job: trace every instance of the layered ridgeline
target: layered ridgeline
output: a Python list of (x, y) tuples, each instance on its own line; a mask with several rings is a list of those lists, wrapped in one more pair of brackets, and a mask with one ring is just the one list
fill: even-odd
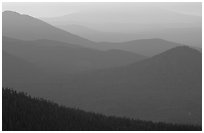
[[(135, 53), (119, 50), (114, 50), (102, 51), (77, 45), (50, 40), (44, 40), (46, 39), (41, 40), (27, 41), (5, 37), (2, 37), (2, 47), (4, 51), (12, 55), (22, 59), (28, 62), (30, 62), (39, 67), (45, 70), (50, 73), (61, 73), (65, 74), (70, 73), (77, 73), (81, 72), (94, 70), (107, 68), (116, 67), (127, 65), (144, 59), (146, 57)], [(3, 55), (3, 59), (7, 61), (6, 56)]]
[(129, 41), (123, 42), (112, 43), (106, 42), (102, 42), (98, 43), (98, 47), (105, 50), (110, 49), (119, 49), (123, 50), (140, 54), (144, 55), (149, 57), (152, 56), (159, 54), (165, 51), (178, 46), (182, 46), (183, 44), (176, 43), (174, 42), (168, 41), (158, 38), (153, 38), (149, 39), (141, 39)]
[(145, 120), (161, 121), (183, 123), (201, 124), (202, 120), (202, 56), (199, 51), (186, 47), (176, 47), (161, 54), (125, 67), (110, 69), (79, 76), (73, 79), (74, 80), (67, 79), (68, 84), (63, 84), (66, 80), (62, 82), (60, 91), (63, 91), (65, 95), (61, 95), (62, 92), (58, 94), (56, 92), (56, 97), (62, 97), (58, 100), (62, 103), (69, 105), (73, 105), (74, 103), (81, 108), (98, 112), (104, 113), (109, 115), (126, 116), (133, 118), (139, 118)]
[[(200, 27), (173, 28), (168, 28), (161, 30), (162, 29), (148, 30), (149, 31), (144, 30), (143, 32), (141, 31), (135, 31), (131, 33), (117, 32), (108, 32), (97, 30), (81, 24), (69, 24), (67, 23), (63, 25), (57, 24), (50, 22), (46, 19), (42, 19), (46, 22), (53, 24), (53, 25), (69, 32), (75, 34), (93, 41), (100, 42), (105, 42), (103, 41), (110, 42), (127, 42), (131, 40), (141, 39), (154, 38), (159, 38), (170, 41), (186, 44), (197, 47), (202, 47), (202, 28)], [(57, 18), (53, 18), (57, 20), (59, 19)]]
[[(130, 13), (126, 13), (130, 9), (127, 6), (127, 10), (123, 10), (121, 14), (117, 14), (122, 11), (115, 10), (115, 12), (109, 12), (114, 9), (111, 5), (110, 10), (101, 8), (100, 13), (96, 12), (94, 8), (87, 11), (70, 13), (66, 15), (61, 16), (41, 18), (43, 20), (54, 25), (55, 26), (72, 33), (89, 39), (95, 41), (121, 42), (133, 40), (137, 39), (158, 38), (189, 45), (202, 47), (202, 30), (201, 17), (194, 14), (185, 14), (173, 11), (160, 9), (159, 8), (152, 10), (148, 8), (148, 11), (140, 11), (134, 12), (137, 7)], [(123, 21), (125, 23), (119, 23)]]
[(31, 82), (18, 83), (2, 84), (5, 86), (15, 87), (19, 89), (30, 93), (30, 94), (51, 99), (61, 104), (73, 107), (78, 107), (85, 110), (97, 112), (109, 115), (122, 116), (133, 118), (138, 118), (144, 120), (171, 122), (191, 124), (201, 124), (202, 120), (202, 57), (200, 52), (194, 49), (183, 46), (181, 47), (177, 47), (155, 56), (127, 66), (102, 70), (85, 74), (72, 75), (68, 75), (64, 77), (54, 77), (57, 79), (50, 82), (44, 82), (42, 81), (35, 84)]
[(102, 50), (106, 50), (117, 49), (124, 50), (137, 53), (146, 56), (152, 56), (163, 52), (177, 46), (180, 46), (181, 44), (163, 40), (155, 38), (151, 39), (146, 39), (136, 40), (124, 42), (113, 43), (105, 42), (97, 43), (81, 37), (70, 33), (61, 29), (55, 27), (41, 20), (27, 15), (23, 15), (15, 12), (9, 11), (5, 11), (2, 16), (2, 20), (3, 36), (7, 36), (8, 37), (17, 39), (30, 41), (31, 40), (40, 40), (42, 39), (58, 41), (63, 42), (70, 44), (85, 46), (91, 48)]
[(6, 84), (6, 82), (15, 83), (21, 83), (29, 81), (36, 81), (38, 78), (38, 82), (39, 81), (43, 80), (43, 77), (48, 73), (44, 74), (46, 73), (41, 69), (30, 62), (24, 60), (20, 58), (14, 56), (4, 51), (2, 51), (2, 78), (3, 84)]
[(81, 44), (86, 46), (93, 45), (94, 42), (88, 40), (60, 29), (53, 26), (45, 22), (35, 18), (28, 15), (23, 15), (16, 12), (10, 11), (4, 11), (2, 15), (2, 24), (3, 36), (5, 36), (18, 39), (27, 40), (34, 40), (45, 39), (58, 41), (67, 42), (65, 43)]
[(103, 115), (99, 114), (86, 112), (78, 109), (68, 108), (64, 106), (61, 106), (55, 103), (45, 100), (41, 98), (34, 98), (22, 92), (17, 92), (14, 90), (6, 88), (3, 88), (2, 93), (2, 127), (3, 131), (64, 131), (94, 131), (129, 131), (127, 130), (144, 131), (162, 130), (167, 131), (194, 131), (198, 130), (201, 131), (203, 127), (197, 126), (187, 125), (167, 124), (159, 122), (160, 123), (154, 123), (150, 121), (145, 121), (129, 119)]

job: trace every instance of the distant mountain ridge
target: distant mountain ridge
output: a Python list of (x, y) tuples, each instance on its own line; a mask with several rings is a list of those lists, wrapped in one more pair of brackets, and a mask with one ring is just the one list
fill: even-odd
[(126, 42), (115, 43), (103, 42), (98, 43), (98, 46), (102, 48), (103, 49), (119, 49), (128, 51), (133, 52), (147, 56), (153, 56), (175, 47), (182, 46), (184, 45), (182, 44), (176, 43), (168, 41), (158, 38), (153, 38), (149, 39), (144, 39), (134, 40)]
[(147, 39), (135, 40), (126, 42), (114, 43), (105, 42), (97, 43), (65, 31), (59, 28), (57, 28), (39, 19), (26, 15), (22, 15), (18, 13), (10, 11), (5, 11), (2, 15), (3, 20), (2, 22), (3, 32), (3, 36), (7, 36), (7, 37), (30, 41), (31, 40), (41, 40), (43, 39), (63, 42), (75, 45), (80, 45), (80, 46), (92, 48), (100, 50), (106, 50), (117, 49), (124, 50), (137, 53), (146, 56), (152, 56), (163, 52), (174, 47), (182, 45), (182, 44), (172, 42), (163, 40), (161, 39)]
[[(65, 30), (72, 33), (88, 39), (97, 42), (105, 42), (103, 41), (110, 42), (127, 42), (131, 40), (145, 39), (150, 38), (155, 38), (155, 37), (170, 41), (171, 41), (188, 45), (189, 46), (198, 47), (202, 47), (202, 28), (200, 27), (179, 28), (175, 28), (159, 30), (153, 31), (155, 30), (145, 31), (142, 32), (140, 31), (134, 33), (130, 33), (112, 32), (106, 32), (95, 30), (85, 26), (73, 24), (59, 25), (52, 23), (55, 26)], [(41, 19), (44, 20), (49, 23), (50, 22), (46, 20), (48, 19)]]
[(88, 40), (83, 38), (60, 29), (53, 26), (47, 23), (36, 18), (32, 17), (28, 15), (22, 15), (16, 12), (10, 11), (4, 11), (2, 14), (2, 18), (3, 36), (24, 40), (34, 40), (45, 39), (59, 41), (68, 43), (79, 44), (77, 45), (83, 44), (84, 46), (89, 45), (93, 45), (94, 42)]
[(77, 73), (94, 70), (121, 66), (130, 64), (134, 62), (139, 61), (147, 57), (141, 55), (129, 52), (119, 50), (103, 51), (98, 50), (80, 46), (78, 45), (70, 44), (56, 41), (48, 40), (43, 40), (25, 41), (6, 37), (2, 37), (2, 49), (13, 55), (33, 63), (37, 66), (42, 68), (50, 72), (63, 73), (67, 74), (70, 73)]

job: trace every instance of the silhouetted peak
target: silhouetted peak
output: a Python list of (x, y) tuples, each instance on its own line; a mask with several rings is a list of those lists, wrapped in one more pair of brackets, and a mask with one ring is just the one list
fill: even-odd
[(155, 60), (161, 59), (167, 61), (165, 62), (171, 61), (175, 61), (179, 63), (178, 61), (182, 61), (180, 63), (184, 60), (192, 61), (196, 60), (195, 61), (199, 59), (201, 59), (201, 57), (202, 57), (200, 52), (198, 50), (191, 48), (187, 46), (180, 46), (173, 48), (151, 58), (157, 59)]
[(8, 10), (9, 11), (4, 11), (2, 14), (3, 17), (12, 18), (15, 20), (16, 19), (20, 18), (24, 18), (35, 19), (35, 18), (26, 14), (21, 14), (19, 13), (14, 11), (10, 11)]
[(2, 13), (5, 18), (5, 16), (8, 17), (17, 17), (24, 16), (31, 17), (31, 16), (23, 14), (17, 13), (19, 12), (11, 11), (7, 10), (9, 11), (5, 11)]
[(2, 13), (4, 15), (20, 15), (20, 14), (14, 11), (7, 10)]
[(3, 18), (3, 23), (4, 25), (9, 23), (13, 24), (11, 25), (16, 24), (12, 22), (12, 21), (20, 23), (23, 23), (28, 22), (33, 25), (34, 24), (38, 23), (40, 23), (38, 22), (43, 23), (41, 22), (46, 23), (42, 21), (31, 16), (25, 14), (21, 14), (17, 12), (11, 11), (4, 11), (2, 16)]
[(163, 53), (168, 54), (172, 54), (181, 53), (185, 54), (192, 53), (196, 53), (201, 54), (195, 49), (191, 48), (188, 46), (180, 46), (173, 48)]

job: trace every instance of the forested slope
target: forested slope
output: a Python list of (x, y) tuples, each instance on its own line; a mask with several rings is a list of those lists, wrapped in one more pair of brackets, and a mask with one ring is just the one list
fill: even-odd
[(89, 130), (93, 130), (97, 131), (103, 130), (107, 131), (108, 130), (124, 130), (122, 131), (129, 130), (202, 130), (200, 126), (182, 125), (171, 124), (159, 123), (154, 123), (150, 121), (145, 121), (129, 119), (103, 115), (99, 114), (86, 112), (78, 109), (68, 108), (49, 101), (45, 100), (41, 98), (34, 98), (30, 96), (23, 92), (18, 92), (12, 89), (7, 88), (3, 88), (2, 93), (2, 103), (3, 101), (2, 110), (2, 124), (3, 130), (8, 130), (12, 131), (17, 130), (79, 130), (77, 131), (84, 130), (82, 131)]

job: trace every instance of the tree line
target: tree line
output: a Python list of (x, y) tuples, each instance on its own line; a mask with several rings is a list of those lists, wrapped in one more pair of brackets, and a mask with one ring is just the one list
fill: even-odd
[(104, 115), (91, 112), (88, 112), (81, 110), (73, 108), (69, 108), (41, 98), (32, 97), (26, 93), (22, 92), (17, 92), (16, 90), (8, 88), (3, 88), (2, 93), (2, 125), (3, 131), (162, 131), (160, 130), (167, 131), (173, 131), (202, 130), (202, 126), (190, 125), (170, 124), (159, 122), (155, 122), (138, 120), (126, 118), (110, 116), (106, 116)]

